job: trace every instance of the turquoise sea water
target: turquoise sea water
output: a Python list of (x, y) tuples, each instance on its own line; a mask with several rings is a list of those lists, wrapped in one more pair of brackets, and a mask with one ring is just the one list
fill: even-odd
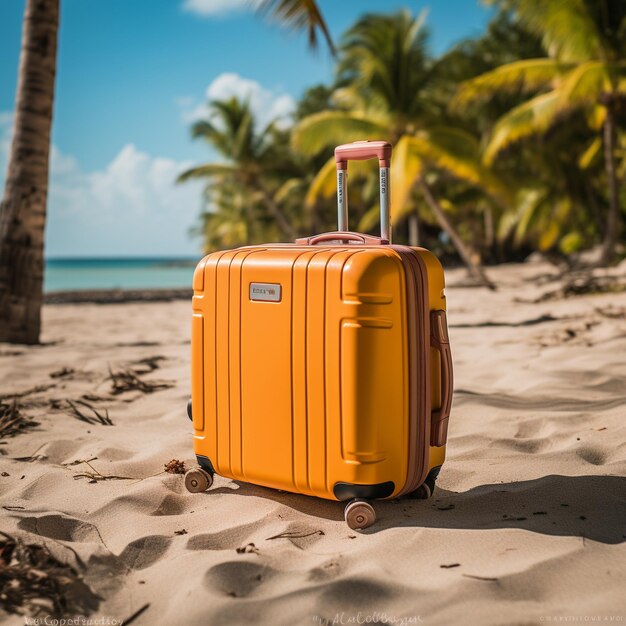
[(73, 290), (125, 289), (138, 289), (191, 287), (194, 267), (200, 258), (191, 259), (143, 258), (122, 259), (109, 258), (105, 259), (46, 259), (44, 279), (44, 293)]

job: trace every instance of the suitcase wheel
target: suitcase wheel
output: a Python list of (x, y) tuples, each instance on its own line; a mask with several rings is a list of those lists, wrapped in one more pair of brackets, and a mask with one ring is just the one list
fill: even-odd
[(201, 468), (197, 468), (186, 471), (184, 479), (185, 486), (190, 493), (198, 493), (203, 492), (210, 488), (213, 482), (213, 476)]
[(348, 526), (354, 530), (361, 530), (370, 527), (376, 520), (376, 514), (372, 505), (364, 500), (355, 499), (348, 503), (344, 511), (345, 520)]
[(423, 484), (414, 491), (407, 495), (412, 499), (429, 499), (433, 495), (435, 488), (435, 477), (431, 477), (430, 474), (426, 479)]
[(193, 421), (192, 408), (192, 401), (191, 399), (187, 402), (187, 406), (186, 409), (188, 418)]

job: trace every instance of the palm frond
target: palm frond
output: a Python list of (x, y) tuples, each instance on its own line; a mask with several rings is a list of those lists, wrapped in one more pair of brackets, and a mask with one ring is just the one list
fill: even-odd
[(305, 206), (312, 207), (319, 198), (331, 198), (336, 191), (336, 165), (334, 156), (327, 160), (324, 165), (315, 176), (310, 186), (305, 199)]
[(186, 170), (179, 175), (176, 182), (184, 182), (188, 180), (202, 178), (210, 178), (220, 176), (230, 176), (234, 175), (239, 171), (236, 167), (226, 164), (203, 164)]
[(571, 64), (564, 64), (548, 58), (539, 58), (516, 61), (502, 66), (461, 83), (450, 105), (453, 110), (462, 111), (473, 103), (483, 101), (499, 93), (525, 93), (532, 92), (550, 85), (559, 76), (575, 66)]
[(513, 7), (522, 24), (541, 36), (545, 50), (551, 57), (564, 62), (584, 62), (591, 59), (601, 59), (605, 53), (602, 34), (594, 21), (585, 0), (513, 0)]
[(326, 22), (316, 1), (312, 0), (261, 0), (256, 3), (257, 10), (263, 14), (267, 15), (286, 26), (298, 31), (306, 31), (308, 38), (308, 42), (311, 49), (317, 49), (319, 44), (318, 38), (321, 33), (333, 55), (335, 54), (335, 46)]
[(596, 162), (602, 150), (602, 139), (599, 137), (595, 137), (578, 159), (578, 165), (581, 170), (587, 170)]
[(528, 235), (536, 213), (545, 202), (546, 198), (546, 194), (545, 190), (530, 189), (521, 191), (519, 205), (515, 217), (514, 241), (518, 246)]
[(432, 166), (447, 172), (456, 179), (464, 181), (481, 188), (502, 206), (508, 206), (512, 201), (508, 187), (497, 176), (481, 163), (478, 142), (472, 135), (462, 130), (449, 127), (435, 127), (410, 139), (410, 146), (415, 155)]
[[(380, 218), (380, 205), (376, 204), (366, 211), (359, 221), (357, 227), (359, 232), (368, 232), (373, 230), (379, 222)], [(392, 217), (395, 217), (393, 213), (392, 212)]]
[(304, 155), (315, 155), (328, 148), (344, 143), (370, 137), (383, 138), (388, 135), (388, 129), (375, 121), (359, 115), (341, 111), (326, 111), (307, 117), (298, 124), (293, 131), (292, 138), (292, 144), (295, 150)]
[[(333, 155), (324, 165), (316, 175), (313, 180), (306, 195), (305, 204), (308, 207), (312, 207), (319, 198), (328, 199), (335, 197), (336, 193), (336, 163)], [(348, 177), (349, 181), (363, 180), (373, 175), (379, 171), (373, 167), (371, 163), (364, 161), (355, 161), (350, 163)], [(350, 185), (348, 185), (349, 191), (350, 194)]]
[(605, 91), (610, 91), (611, 87), (608, 73), (606, 65), (600, 61), (589, 61), (581, 64), (570, 72), (558, 89), (562, 105), (566, 107), (577, 105), (588, 105), (593, 106), (600, 98), (601, 94)]
[(540, 95), (516, 107), (499, 119), (495, 125), (489, 142), (485, 150), (484, 159), (487, 164), (491, 164), (498, 153), (510, 145), (532, 135), (543, 133), (549, 129), (554, 123), (562, 109), (562, 105), (558, 91), (551, 91), (545, 94)]
[(287, 201), (291, 197), (297, 194), (300, 195), (306, 184), (304, 179), (300, 178), (290, 178), (280, 185), (274, 194), (274, 198), (277, 203), (281, 204)]
[(407, 136), (403, 136), (394, 147), (390, 175), (391, 203), (390, 211), (393, 224), (397, 224), (413, 208), (411, 197), (414, 186), (419, 177), (423, 173), (424, 165), (414, 146), (414, 138)]

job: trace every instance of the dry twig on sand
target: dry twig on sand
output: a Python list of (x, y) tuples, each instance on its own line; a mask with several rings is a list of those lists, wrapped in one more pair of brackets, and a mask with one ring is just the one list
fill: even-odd
[(129, 617), (120, 622), (126, 626), (128, 626), (137, 619), (150, 607), (150, 603), (147, 603), (144, 605)]
[(60, 369), (53, 372), (49, 374), (50, 378), (67, 378), (75, 374), (75, 370), (72, 368), (64, 367)]
[(27, 544), (0, 531), (4, 539), (0, 539), (0, 607), (8, 613), (36, 617), (44, 615), (54, 618), (68, 618), (75, 615), (87, 616), (97, 609), (101, 599), (82, 580), (74, 568), (61, 562), (51, 555), (45, 545)]
[(138, 375), (148, 373), (157, 369), (160, 367), (159, 362), (164, 360), (167, 358), (161, 355), (155, 355), (157, 356), (148, 357), (137, 361), (133, 364), (134, 366), (132, 369), (134, 373)]
[(24, 415), (19, 409), (17, 398), (14, 398), (12, 403), (8, 404), (0, 402), (0, 439), (2, 439), (14, 436), (39, 425), (39, 423)]
[(130, 391), (139, 391), (143, 393), (151, 393), (158, 390), (172, 387), (174, 383), (170, 381), (145, 381), (139, 378), (136, 373), (128, 369), (112, 371), (109, 367), (109, 376), (112, 386), (112, 393), (116, 395)]
[(47, 390), (56, 386), (56, 383), (51, 384), (39, 385), (21, 392), (0, 395), (0, 402), (9, 399), (16, 399), (23, 398), (27, 396), (43, 392)]
[[(69, 399), (66, 401), (72, 410), (70, 414), (74, 417), (91, 425), (101, 424), (102, 425), (114, 425), (108, 414), (108, 410), (105, 409), (103, 413), (94, 408), (92, 405), (82, 400), (77, 400), (73, 402)], [(87, 414), (76, 406), (78, 404), (90, 410), (94, 415), (92, 416)]]
[(318, 535), (322, 536), (326, 534), (321, 529), (309, 532), (287, 531), (271, 537), (270, 537), (265, 540), (286, 539), (294, 539), (305, 538), (311, 536)]
[(89, 479), (88, 483), (95, 483), (110, 480), (132, 480), (135, 478), (115, 475), (102, 475), (96, 468), (92, 466), (89, 460), (83, 460), (76, 463), (77, 465), (83, 463), (90, 467), (92, 471), (82, 472), (83, 473), (74, 474), (74, 479), (87, 478)]

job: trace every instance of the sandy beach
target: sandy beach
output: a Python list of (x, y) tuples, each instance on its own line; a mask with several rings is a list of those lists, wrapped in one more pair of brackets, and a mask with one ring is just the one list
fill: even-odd
[[(343, 521), (343, 505), (218, 479), (207, 494), (187, 494), (182, 475), (162, 471), (172, 458), (194, 466), (190, 425), (184, 409), (189, 395), (189, 301), (111, 304), (46, 304), (42, 345), (31, 347), (0, 345), (0, 395), (6, 405), (17, 394), (19, 410), (40, 424), (0, 443), (0, 529), (23, 542), (43, 545), (61, 562), (70, 564), (83, 580), (73, 613), (124, 621), (144, 607), (134, 624), (320, 624), (329, 623), (534, 624), (560, 620), (626, 619), (626, 292), (563, 296), (564, 283), (555, 267), (540, 262), (489, 269), (499, 288), (496, 292), (464, 286), (464, 270), (447, 272), (450, 331), (455, 369), (455, 390), (447, 458), (433, 499), (378, 502), (378, 524), (363, 532), (351, 531)], [(129, 371), (148, 386), (143, 390), (114, 392), (109, 372)], [(609, 271), (613, 283), (626, 280), (625, 263)], [(22, 624), (32, 611), (21, 616), (0, 614), (6, 624)]]

